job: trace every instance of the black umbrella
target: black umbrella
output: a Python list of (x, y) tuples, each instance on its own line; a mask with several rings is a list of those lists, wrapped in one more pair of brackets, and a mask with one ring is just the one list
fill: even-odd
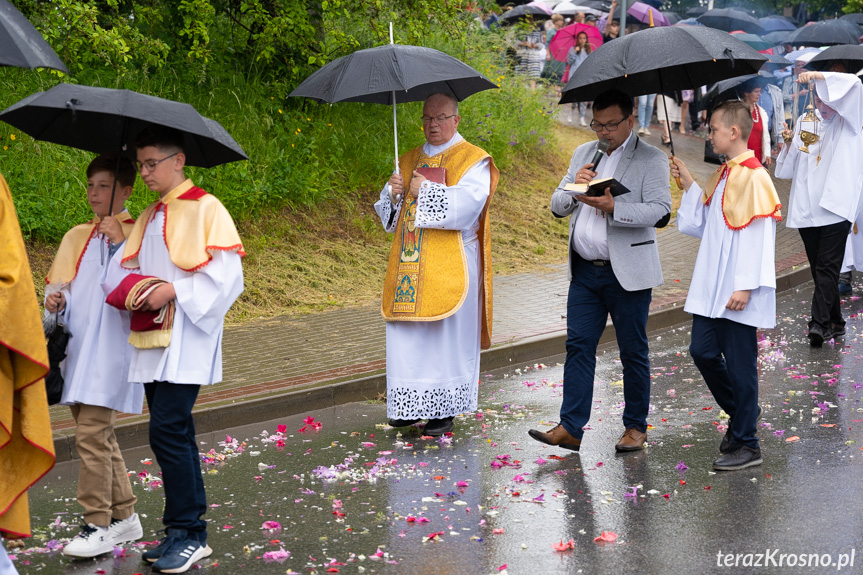
[(0, 120), (10, 124), (37, 139), (98, 153), (130, 149), (138, 133), (150, 125), (160, 125), (174, 128), (183, 133), (186, 164), (192, 166), (211, 167), (248, 158), (240, 147), (218, 122), (201, 116), (191, 105), (142, 94), (133, 91), (66, 84), (59, 84), (44, 92), (37, 92), (19, 101), (0, 113)]
[(780, 16), (766, 16), (758, 19), (761, 25), (767, 32), (782, 31), (793, 31), (797, 29), (796, 25), (784, 17)]
[(735, 38), (745, 43), (756, 50), (764, 50), (774, 45), (755, 34), (747, 33), (743, 32), (734, 34)]
[[(725, 32), (706, 27), (694, 26), (670, 26), (672, 27), (649, 28), (604, 44), (591, 53), (573, 73), (564, 89), (560, 103), (590, 101), (606, 90), (617, 89), (632, 96), (695, 88), (729, 78), (757, 72), (766, 60), (765, 56)], [(674, 155), (673, 140), (670, 147)]]
[(767, 62), (763, 65), (762, 70), (766, 69), (769, 70), (776, 70), (787, 67), (793, 65), (793, 62), (779, 55), (773, 54), (763, 54), (768, 58)]
[(813, 57), (804, 67), (814, 70), (821, 71), (827, 70), (833, 63), (840, 63), (844, 64), (847, 73), (856, 74), (863, 66), (863, 45), (838, 45), (830, 47)]
[(839, 19), (850, 21), (858, 25), (863, 26), (863, 13), (854, 13), (850, 14), (846, 14)]
[(791, 31), (783, 30), (778, 30), (780, 31), (775, 31), (762, 35), (762, 38), (766, 41), (770, 42), (771, 46), (777, 46), (777, 45), (789, 43), (788, 41), (796, 32), (796, 30)]
[(707, 8), (702, 6), (697, 6), (688, 9), (685, 13), (686, 16), (696, 18), (701, 15), (707, 12)]
[(508, 11), (501, 16), (501, 24), (512, 24), (522, 19), (531, 18), (536, 21), (547, 20), (551, 18), (551, 14), (537, 6), (531, 5), (520, 5)]
[(43, 37), (19, 11), (6, 0), (0, 0), (0, 65), (33, 69), (38, 68), (52, 68), (70, 74), (60, 59)]
[(46, 391), (49, 405), (60, 403), (64, 384), (64, 379), (61, 372), (60, 364), (67, 356), (66, 351), (69, 339), (73, 336), (68, 330), (65, 324), (59, 318), (59, 314), (55, 313), (47, 316), (43, 319), (43, 328), (45, 333), (49, 362), (49, 370), (45, 377)]
[(743, 93), (750, 91), (756, 86), (763, 86), (767, 83), (765, 78), (757, 74), (752, 74), (723, 80), (710, 86), (701, 102), (701, 109), (706, 110), (710, 110), (718, 104), (725, 101), (740, 99)]
[(788, 38), (788, 43), (798, 46), (824, 46), (844, 44), (857, 45), (860, 39), (835, 20), (830, 21), (824, 21), (808, 24), (798, 29), (793, 35)]
[[(218, 122), (202, 116), (190, 105), (130, 91), (59, 83), (48, 91), (31, 94), (0, 113), (0, 119), (37, 139), (98, 153), (131, 149), (136, 136), (149, 125), (159, 125), (174, 128), (183, 134), (186, 165), (211, 167), (248, 158), (240, 147)], [(120, 157), (118, 153), (114, 184), (116, 188), (116, 174), (119, 169)], [(114, 189), (112, 189), (111, 206), (114, 199)]]
[(698, 21), (709, 27), (714, 28), (728, 32), (737, 30), (741, 30), (756, 34), (763, 34), (765, 31), (760, 22), (755, 18), (749, 14), (743, 11), (731, 8), (722, 8), (707, 11), (697, 18)]
[(671, 11), (663, 11), (662, 12), (668, 20), (671, 26), (675, 24), (683, 19), (677, 12)]
[(446, 93), (460, 101), (475, 93), (499, 87), (470, 66), (440, 51), (423, 47), (393, 44), (391, 27), (391, 44), (358, 51), (329, 63), (312, 74), (290, 93), (290, 97), (308, 97), (320, 102), (360, 102), (392, 104), (393, 110), (395, 153), (395, 168), (398, 173), (398, 143), (396, 103), (422, 101), (433, 93)]

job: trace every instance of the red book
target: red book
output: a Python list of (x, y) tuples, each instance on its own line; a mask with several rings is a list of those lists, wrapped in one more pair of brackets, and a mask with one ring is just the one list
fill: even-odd
[(429, 180), (433, 182), (445, 185), (446, 183), (446, 168), (440, 167), (422, 167), (416, 169), (417, 172)]

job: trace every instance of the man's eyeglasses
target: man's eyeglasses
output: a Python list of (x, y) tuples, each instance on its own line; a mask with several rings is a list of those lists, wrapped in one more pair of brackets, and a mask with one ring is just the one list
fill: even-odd
[(138, 161), (135, 162), (138, 172), (142, 172), (145, 167), (148, 172), (152, 172), (156, 167), (160, 163), (177, 155), (180, 152), (176, 152), (172, 154), (158, 160), (148, 160), (142, 163)]
[(620, 124), (624, 122), (630, 115), (626, 115), (621, 121), (602, 124), (592, 120), (589, 126), (595, 132), (599, 132), (604, 129), (609, 132), (613, 132), (617, 130)]
[(421, 118), (423, 125), (429, 125), (433, 122), (439, 125), (443, 124), (447, 120), (456, 116), (458, 114), (454, 114), (450, 115), (441, 115), (436, 117), (432, 117), (423, 115)]

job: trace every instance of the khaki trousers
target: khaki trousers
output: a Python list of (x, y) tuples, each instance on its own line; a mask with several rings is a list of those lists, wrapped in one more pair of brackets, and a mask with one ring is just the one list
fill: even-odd
[(126, 519), (134, 514), (134, 506), (138, 499), (133, 493), (123, 457), (114, 433), (116, 411), (106, 407), (76, 404), (69, 407), (76, 422), (76, 445), (81, 462), (80, 467), (77, 496), (78, 502), (84, 509), (84, 522), (107, 528), (112, 519)]

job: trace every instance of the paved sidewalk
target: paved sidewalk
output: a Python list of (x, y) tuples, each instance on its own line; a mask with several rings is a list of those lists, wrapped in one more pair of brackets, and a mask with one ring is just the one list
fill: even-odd
[[(385, 330), (378, 303), (361, 307), (256, 321), (226, 328), (224, 340), (224, 383), (203, 387), (196, 406), (196, 412), (245, 403), (248, 419), (256, 417), (256, 406), (292, 391), (311, 389), (383, 373), (385, 365)], [(565, 264), (558, 264), (538, 273), (494, 277), (494, 308), (493, 347), (522, 342), (565, 330), (567, 282)], [(673, 222), (660, 232), (658, 240), (665, 284), (653, 290), (652, 312), (682, 305), (687, 293), (699, 241), (677, 232)], [(786, 274), (807, 261), (799, 234), (779, 224), (777, 231), (776, 271), (778, 275)], [(675, 133), (675, 154), (684, 160), (702, 184), (717, 166), (702, 162), (704, 139)], [(57, 440), (74, 433), (74, 424), (67, 407), (55, 406), (52, 410), (52, 426)], [(144, 440), (145, 426), (139, 425), (147, 416), (120, 415), (118, 425), (129, 424), (128, 436), (138, 435), (137, 442)], [(787, 206), (789, 181), (774, 180), (783, 205)], [(651, 144), (660, 146), (658, 125), (646, 139)]]

